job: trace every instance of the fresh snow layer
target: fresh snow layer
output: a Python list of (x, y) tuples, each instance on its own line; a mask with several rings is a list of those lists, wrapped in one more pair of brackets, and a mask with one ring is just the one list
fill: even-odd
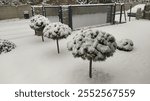
[[(137, 20), (123, 24), (114, 25), (96, 28), (103, 31), (104, 31), (113, 35), (117, 40), (126, 39), (131, 39), (134, 43), (134, 47), (133, 51), (129, 52), (125, 52), (117, 50), (112, 57), (108, 58), (105, 62), (93, 62), (93, 77), (91, 80), (88, 75), (89, 71), (88, 72), (89, 66), (89, 61), (86, 61), (79, 58), (74, 58), (71, 53), (67, 49), (67, 42), (72, 36), (68, 37), (68, 39), (60, 40), (60, 54), (57, 53), (56, 41), (49, 39), (45, 38), (45, 42), (41, 42), (41, 38), (34, 35), (34, 31), (29, 27), (29, 20), (17, 20), (9, 21), (0, 21), (0, 38), (9, 40), (16, 44), (16, 49), (8, 53), (0, 55), (0, 83), (40, 83), (40, 84), (44, 83), (51, 84), (56, 83), (60, 84), (67, 83), (71, 84), (76, 83), (82, 84), (85, 83), (96, 83), (101, 84), (106, 83), (110, 84), (123, 83), (150, 83), (150, 39), (149, 41), (150, 35), (149, 31), (150, 21), (148, 20)], [(73, 35), (79, 32), (77, 31), (73, 33)]]

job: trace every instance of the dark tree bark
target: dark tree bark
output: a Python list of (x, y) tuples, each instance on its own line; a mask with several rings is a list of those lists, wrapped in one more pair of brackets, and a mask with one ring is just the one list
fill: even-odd
[(59, 48), (59, 39), (57, 38), (56, 40), (57, 44), (57, 48), (58, 54), (60, 53)]
[(89, 68), (89, 77), (92, 78), (92, 59), (90, 59)]
[(42, 36), (42, 40), (44, 43), (44, 39), (43, 32), (41, 36)]

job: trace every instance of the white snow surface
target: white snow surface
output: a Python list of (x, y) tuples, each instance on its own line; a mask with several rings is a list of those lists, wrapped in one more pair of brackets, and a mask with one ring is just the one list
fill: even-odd
[[(60, 47), (61, 53), (57, 54), (56, 42), (51, 40), (47, 39), (42, 43), (40, 38), (34, 35), (34, 31), (29, 27), (29, 20), (14, 20), (10, 21), (4, 20), (6, 21), (0, 21), (0, 38), (9, 40), (16, 44), (17, 48), (8, 53), (0, 55), (0, 83), (30, 83), (34, 84), (38, 83), (43, 84), (43, 83), (50, 84), (55, 84), (53, 83), (62, 84), (66, 83), (73, 84), (82, 84), (86, 83), (87, 84), (95, 83), (101, 84), (105, 83), (110, 84), (135, 83), (133, 84), (141, 83), (139, 84), (146, 83), (150, 83), (150, 39), (149, 41), (150, 35), (149, 28), (150, 24), (150, 20), (137, 20), (123, 24), (114, 25), (96, 28), (97, 29), (104, 31), (111, 34), (118, 40), (129, 38), (134, 42), (134, 50), (130, 52), (125, 52), (117, 50), (112, 57), (103, 62), (93, 62), (93, 78), (91, 79), (88, 77), (89, 61), (85, 61), (79, 58), (75, 59), (72, 55), (67, 49), (67, 40), (60, 40)], [(75, 35), (78, 31), (72, 33), (72, 36), (68, 37), (68, 41)]]

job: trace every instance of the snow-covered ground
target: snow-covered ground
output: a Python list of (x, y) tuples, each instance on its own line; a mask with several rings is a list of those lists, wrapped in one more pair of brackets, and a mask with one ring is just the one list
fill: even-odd
[[(136, 20), (123, 24), (114, 25), (102, 27), (97, 28), (112, 34), (118, 41), (126, 38), (131, 39), (134, 43), (134, 50), (131, 52), (125, 52), (117, 50), (113, 57), (108, 58), (105, 62), (93, 62), (93, 77), (91, 80), (88, 76), (89, 61), (85, 61), (81, 59), (77, 58), (75, 59), (72, 55), (67, 49), (67, 40), (60, 40), (60, 54), (57, 54), (56, 42), (52, 40), (45, 38), (45, 42), (42, 42), (41, 37), (35, 36), (33, 30), (29, 26), (29, 20), (21, 20), (15, 19), (17, 20), (8, 20), (0, 21), (0, 39), (7, 39), (13, 42), (17, 45), (16, 49), (8, 53), (0, 55), (0, 83), (49, 83), (47, 84), (56, 83), (80, 83), (102, 83), (106, 83), (110, 84), (115, 83), (150, 83), (150, 39), (149, 41), (150, 35), (149, 31), (150, 21), (148, 20)], [(78, 33), (77, 31), (72, 34)]]

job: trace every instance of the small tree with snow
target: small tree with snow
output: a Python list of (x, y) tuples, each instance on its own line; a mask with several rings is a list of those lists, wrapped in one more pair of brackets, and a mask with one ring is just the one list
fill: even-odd
[(55, 22), (57, 23), (52, 23), (46, 26), (43, 31), (44, 35), (45, 36), (54, 40), (56, 40), (57, 44), (57, 49), (59, 55), (59, 40), (65, 38), (67, 38), (71, 33), (71, 29), (68, 25), (60, 23), (61, 22)]
[(32, 17), (30, 21), (30, 27), (35, 30), (35, 35), (42, 36), (42, 41), (44, 41), (43, 30), (45, 27), (45, 26), (49, 24), (49, 22), (48, 18), (44, 17), (46, 16), (38, 15), (36, 15)]
[(89, 30), (84, 30), (74, 36), (72, 40), (68, 42), (68, 46), (67, 44), (68, 50), (72, 51), (72, 53), (75, 58), (78, 57), (79, 57), (85, 60), (89, 60), (90, 61), (89, 70), (89, 77), (92, 78), (92, 61), (102, 61), (106, 60), (107, 57), (113, 56), (113, 54), (115, 51), (117, 47), (117, 45), (115, 39), (112, 35), (108, 34), (108, 33), (97, 30), (91, 29), (87, 29)]

